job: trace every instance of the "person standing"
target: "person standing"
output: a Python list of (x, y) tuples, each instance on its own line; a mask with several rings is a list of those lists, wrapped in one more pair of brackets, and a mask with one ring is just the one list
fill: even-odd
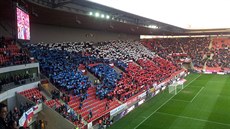
[(18, 129), (17, 125), (17, 121), (13, 120), (11, 120), (11, 122), (10, 120), (8, 124), (9, 128), (10, 129)]
[(0, 129), (8, 129), (8, 128), (6, 120), (7, 114), (7, 106), (4, 104), (0, 103)]

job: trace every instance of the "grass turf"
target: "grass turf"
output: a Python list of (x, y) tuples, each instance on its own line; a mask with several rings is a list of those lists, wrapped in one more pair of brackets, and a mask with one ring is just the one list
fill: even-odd
[(123, 118), (112, 125), (109, 129), (186, 129), (230, 129), (230, 75), (210, 75), (190, 74), (187, 78), (186, 76), (187, 81), (185, 84), (185, 88), (176, 95), (169, 94), (167, 91), (161, 93), (156, 96), (142, 105), (131, 112)]

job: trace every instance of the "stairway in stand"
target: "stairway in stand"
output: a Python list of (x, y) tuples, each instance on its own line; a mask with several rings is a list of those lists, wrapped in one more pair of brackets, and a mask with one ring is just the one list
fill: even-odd
[(213, 45), (213, 38), (211, 38), (210, 41), (210, 43), (208, 48), (211, 49)]
[[(72, 108), (79, 114), (81, 114), (82, 118), (88, 122), (89, 122), (107, 113), (113, 109), (120, 105), (118, 101), (114, 99), (113, 101), (109, 101), (106, 99), (101, 100), (97, 98), (96, 97), (96, 88), (94, 87), (90, 87), (87, 92), (88, 92), (89, 95), (87, 99), (83, 101), (83, 105), (82, 109), (79, 109), (80, 99), (80, 97), (73, 96), (70, 98), (70, 102), (68, 102), (68, 105)], [(91, 109), (93, 116), (91, 119), (88, 119), (88, 116)], [(109, 109), (106, 110), (106, 105), (107, 101), (109, 104)]]

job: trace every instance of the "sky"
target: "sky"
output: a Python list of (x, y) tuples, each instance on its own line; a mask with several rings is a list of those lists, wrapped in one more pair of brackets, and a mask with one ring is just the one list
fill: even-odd
[(123, 11), (128, 12), (155, 20), (187, 29), (213, 29), (226, 28), (230, 28), (230, 0), (90, 0), (90, 1), (118, 9)]

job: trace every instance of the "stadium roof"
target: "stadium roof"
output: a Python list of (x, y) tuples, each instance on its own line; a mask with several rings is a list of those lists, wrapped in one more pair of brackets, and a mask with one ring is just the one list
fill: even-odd
[(131, 0), (88, 0), (101, 4), (121, 10), (131, 13), (135, 14), (152, 19), (187, 29), (209, 29), (226, 28), (230, 28), (230, 19), (228, 16), (230, 1), (228, 0), (170, 0), (135, 0), (129, 1)]
[[(116, 9), (99, 4), (90, 1), (82, 0), (25, 0), (22, 1), (28, 4), (28, 9), (31, 16), (31, 22), (36, 23), (52, 25), (57, 25), (80, 28), (85, 29), (91, 29), (105, 31), (117, 32), (122, 33), (144, 35), (186, 35), (191, 34), (195, 35), (212, 34), (228, 34), (230, 33), (229, 29), (218, 29), (206, 30), (202, 29), (198, 30), (189, 30), (168, 24), (148, 18)], [(1, 16), (5, 14), (2, 12), (11, 12), (9, 11), (4, 11), (10, 9), (4, 3), (9, 1), (1, 1), (0, 5), (4, 5), (0, 14)], [(101, 17), (96, 17), (89, 13), (93, 13), (95, 15), (100, 15)], [(109, 19), (102, 18), (101, 14), (104, 17), (109, 16)], [(9, 16), (9, 13), (4, 13)]]

